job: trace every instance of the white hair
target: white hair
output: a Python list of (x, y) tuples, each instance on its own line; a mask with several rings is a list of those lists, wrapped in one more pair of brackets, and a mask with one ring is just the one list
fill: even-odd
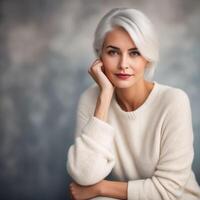
[(159, 48), (157, 36), (154, 30), (153, 24), (151, 22), (142, 12), (135, 9), (127, 8), (115, 8), (108, 12), (100, 21), (97, 27), (95, 32), (93, 46), (96, 56), (100, 57), (105, 37), (108, 32), (112, 31), (114, 27), (119, 26), (126, 30), (134, 42), (136, 46), (141, 54), (149, 63), (148, 67), (146, 67), (144, 75), (146, 79), (151, 80), (153, 77), (154, 73), (159, 57)]

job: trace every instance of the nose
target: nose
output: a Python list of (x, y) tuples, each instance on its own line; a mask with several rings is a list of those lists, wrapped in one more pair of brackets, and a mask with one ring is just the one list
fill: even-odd
[(126, 55), (121, 55), (119, 64), (119, 68), (122, 69), (127, 69), (129, 66), (128, 59)]

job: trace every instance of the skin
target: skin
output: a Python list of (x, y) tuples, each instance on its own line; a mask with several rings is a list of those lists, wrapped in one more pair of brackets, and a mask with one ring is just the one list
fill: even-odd
[[(105, 122), (107, 121), (107, 116), (111, 100), (113, 95), (116, 95), (116, 99), (121, 108), (125, 111), (132, 111), (136, 109), (143, 104), (153, 88), (153, 83), (149, 82), (144, 79), (144, 71), (147, 66), (148, 62), (140, 53), (137, 48), (134, 42), (129, 35), (123, 28), (119, 27), (115, 27), (112, 31), (108, 32), (105, 38), (100, 58), (94, 61), (88, 71), (91, 76), (98, 85), (100, 89), (100, 92), (97, 101), (94, 116)], [(75, 183), (74, 182), (70, 184), (70, 191), (73, 199), (79, 200), (93, 198), (97, 196), (104, 196), (116, 198), (121, 199), (127, 199), (127, 194), (128, 182), (120, 182), (103, 180), (98, 183), (94, 185), (88, 186), (81, 186)], [(116, 73), (125, 73), (133, 75), (129, 79), (125, 80), (119, 79), (116, 75)]]

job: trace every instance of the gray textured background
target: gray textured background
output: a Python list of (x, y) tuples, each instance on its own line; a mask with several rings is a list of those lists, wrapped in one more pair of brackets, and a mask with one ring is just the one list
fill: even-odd
[(0, 199), (5, 200), (9, 199), (32, 200), (56, 200), (69, 199), (67, 187), (70, 180), (65, 169), (66, 153), (73, 140), (73, 136), (75, 125), (75, 115), (78, 99), (81, 92), (93, 82), (87, 73), (87, 70), (94, 58), (92, 46), (93, 33), (100, 18), (110, 9), (116, 7), (131, 7), (142, 10), (153, 21), (160, 37), (161, 47), (161, 56), (159, 65), (156, 71), (155, 80), (161, 83), (178, 87), (184, 89), (190, 97), (192, 110), (195, 141), (195, 159), (192, 166), (200, 183), (200, 150), (199, 143), (200, 121), (199, 117), (200, 109), (200, 70), (199, 66), (200, 60), (200, 0), (194, 0), (131, 0), (120, 1), (116, 0), (78, 0), (74, 1), (54, 0), (6, 0), (0, 2), (0, 96)]

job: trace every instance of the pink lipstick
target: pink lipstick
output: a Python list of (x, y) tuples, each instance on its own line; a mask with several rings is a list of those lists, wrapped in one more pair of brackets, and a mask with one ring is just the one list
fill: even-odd
[(115, 74), (119, 79), (124, 80), (125, 80), (131, 77), (133, 75), (121, 73), (117, 73), (119, 74)]

